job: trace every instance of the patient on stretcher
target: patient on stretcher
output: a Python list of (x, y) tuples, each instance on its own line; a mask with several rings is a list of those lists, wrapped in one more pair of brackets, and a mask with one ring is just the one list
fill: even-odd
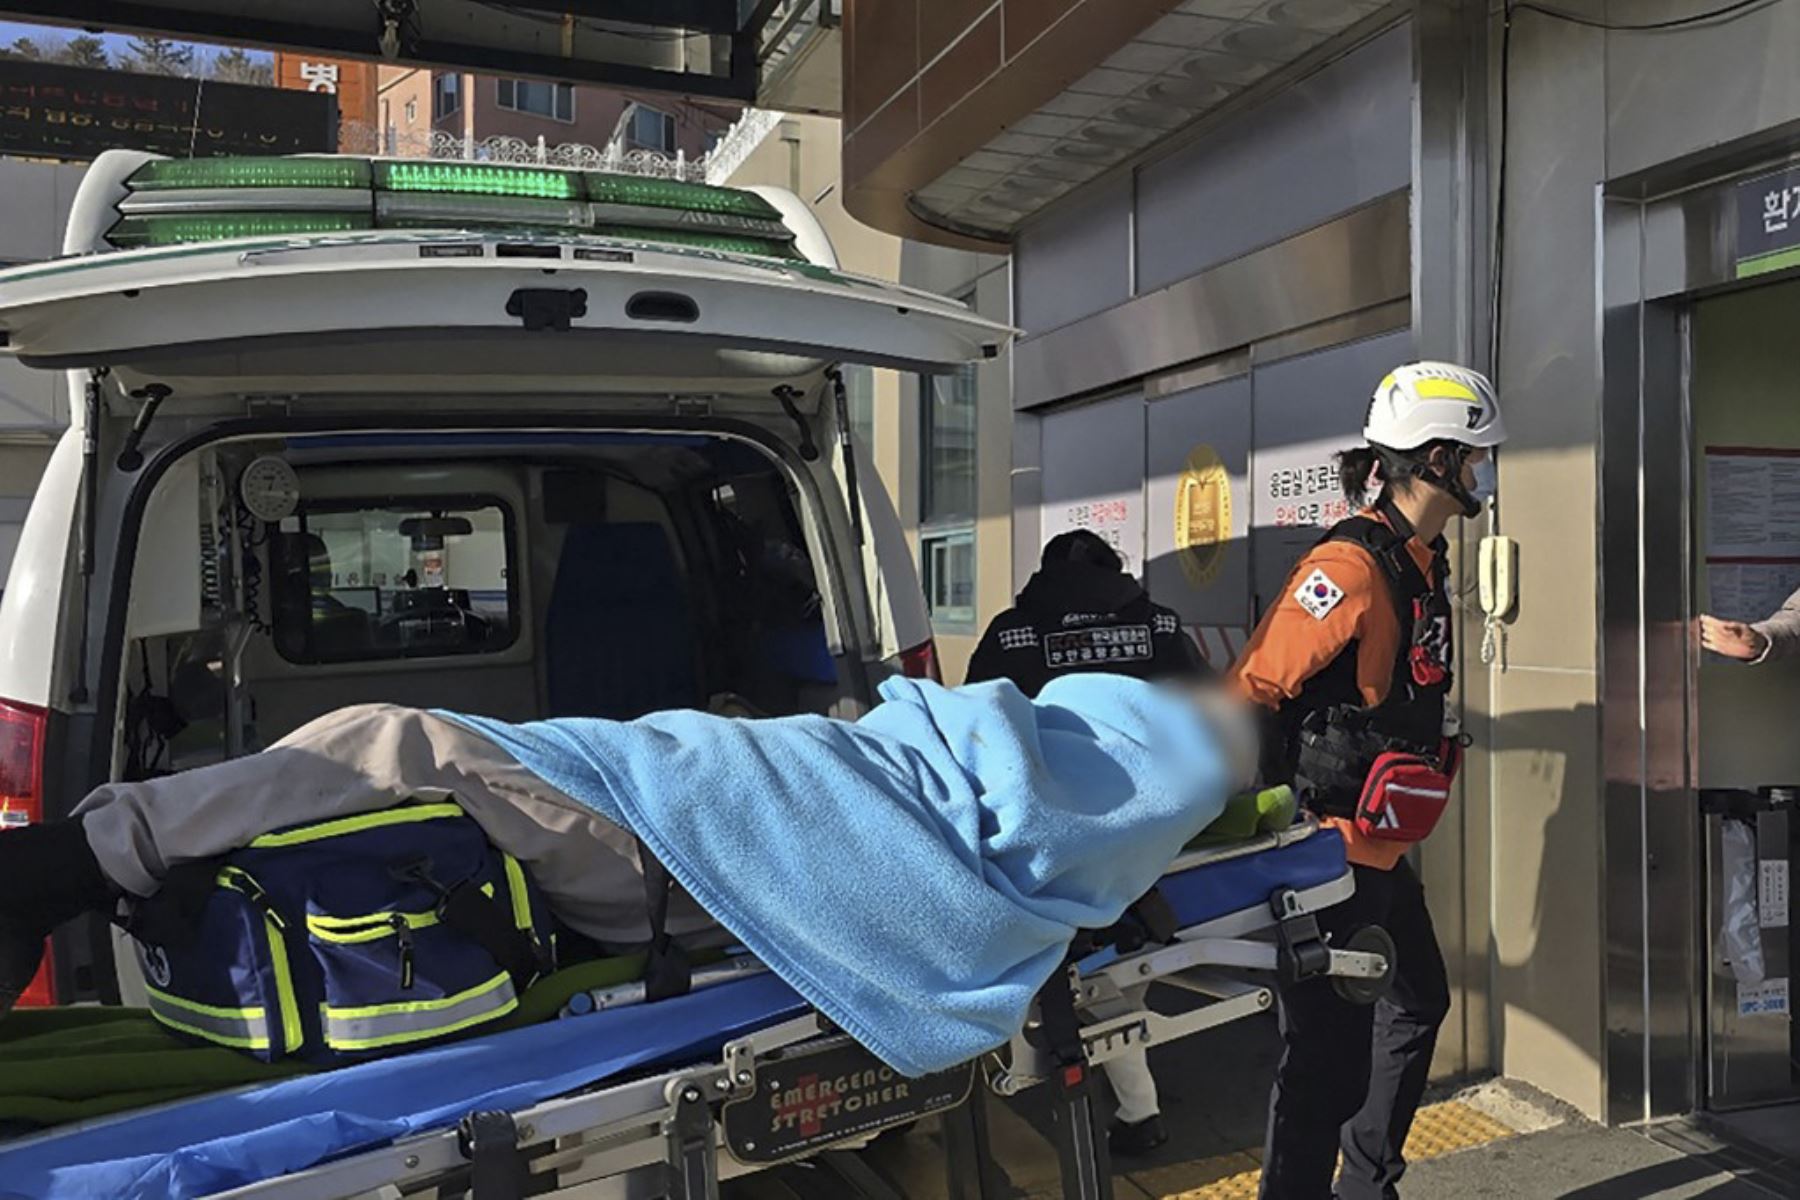
[(641, 946), (649, 937), (642, 854), (649, 853), (675, 881), (665, 928), (678, 939), (703, 939), (720, 928), (895, 1070), (914, 1076), (965, 1061), (1006, 1041), (1080, 929), (1110, 926), (1255, 772), (1255, 723), (1220, 692), (1173, 690), (1117, 676), (1059, 679), (1033, 702), (1005, 681), (954, 689), (914, 680), (889, 680), (879, 706), (857, 723), (810, 716), (753, 721), (674, 711), (627, 723), (575, 718), (514, 725), (466, 715), (384, 706), (346, 708), (305, 726), (263, 753), (170, 777), (101, 786), (80, 805), (78, 820), (13, 832), (0, 841), (0, 1012), (31, 979), (47, 931), (85, 910), (128, 910), (185, 864), (216, 859), (276, 830), (423, 801), (454, 801), (502, 852), (525, 866), (558, 919), (604, 948)]

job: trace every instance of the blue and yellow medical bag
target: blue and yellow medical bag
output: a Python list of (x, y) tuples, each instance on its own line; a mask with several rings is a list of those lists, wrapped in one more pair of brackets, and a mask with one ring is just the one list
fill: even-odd
[(418, 803), (274, 831), (211, 863), (192, 865), (189, 887), (169, 886), (133, 913), (126, 926), (135, 940), (153, 1015), (167, 1028), (198, 1040), (238, 1048), (268, 1062), (291, 1058), (328, 1066), (445, 1040), (501, 1020), (514, 1010), (525, 987), (553, 967), (552, 918), (521, 863), (492, 845), (479, 826), (454, 803)]

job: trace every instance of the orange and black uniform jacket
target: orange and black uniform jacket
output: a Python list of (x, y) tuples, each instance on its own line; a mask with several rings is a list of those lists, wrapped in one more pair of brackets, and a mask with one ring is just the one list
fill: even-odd
[[(1355, 646), (1355, 679), (1365, 707), (1375, 707), (1387, 700), (1401, 648), (1401, 628), (1389, 586), (1373, 556), (1360, 544), (1328, 540), (1314, 547), (1299, 561), (1278, 602), (1263, 619), (1229, 676), (1233, 686), (1243, 698), (1273, 711), (1298, 696), (1308, 680), (1334, 662), (1354, 642)], [(1350, 862), (1388, 871), (1405, 855), (1406, 844), (1364, 838), (1347, 819), (1324, 818), (1343, 833)], [(1317, 617), (1295, 597), (1300, 587), (1318, 570), (1343, 596)], [(1406, 545), (1419, 570), (1430, 580), (1435, 567), (1433, 551), (1415, 536)], [(1386, 520), (1370, 510), (1360, 514)]]

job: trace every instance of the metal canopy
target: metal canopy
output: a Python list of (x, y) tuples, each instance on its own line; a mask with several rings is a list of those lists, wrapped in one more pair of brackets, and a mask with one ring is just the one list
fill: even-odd
[(29, 21), (123, 33), (143, 33), (506, 75), (541, 78), (754, 102), (758, 88), (760, 34), (777, 5), (753, 0), (538, 0), (534, 4), (489, 0), (261, 0), (249, 6), (238, 0), (0, 0), (0, 13)]

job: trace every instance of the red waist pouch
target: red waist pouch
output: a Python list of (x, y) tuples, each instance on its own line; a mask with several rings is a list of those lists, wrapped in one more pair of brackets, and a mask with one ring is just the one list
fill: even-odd
[(1446, 741), (1437, 759), (1413, 752), (1384, 752), (1375, 759), (1357, 805), (1354, 823), (1359, 832), (1372, 839), (1410, 843), (1422, 840), (1433, 831), (1449, 802), (1450, 791), (1461, 762), (1461, 746), (1455, 741)]

